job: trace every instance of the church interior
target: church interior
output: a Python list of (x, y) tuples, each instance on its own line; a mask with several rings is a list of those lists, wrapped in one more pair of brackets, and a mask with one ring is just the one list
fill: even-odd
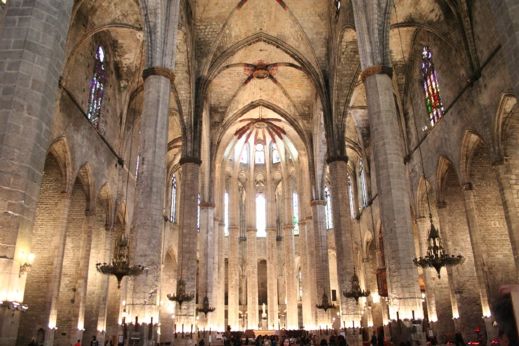
[(261, 335), (310, 332), (322, 338), (342, 334), (350, 345), (369, 345), (372, 334), (392, 345), (446, 344), (457, 335), (473, 345), (493, 345), (502, 326), (495, 308), (507, 287), (514, 292), (519, 276), (519, 4), (514, 0), (0, 0), (0, 345), (90, 345), (95, 336), (99, 345), (164, 345), (223, 344), (222, 332)]

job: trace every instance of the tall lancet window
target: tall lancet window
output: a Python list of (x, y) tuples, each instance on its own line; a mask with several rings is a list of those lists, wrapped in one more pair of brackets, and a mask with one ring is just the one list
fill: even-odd
[(292, 208), (293, 234), (295, 235), (299, 235), (300, 231), (299, 226), (299, 206), (298, 195), (295, 191), (292, 196)]
[(257, 143), (255, 147), (255, 164), (264, 164), (265, 162), (265, 158), (264, 145), (260, 143)]
[(326, 204), (325, 207), (325, 217), (326, 229), (331, 229), (333, 228), (332, 207), (331, 195), (328, 186), (325, 186), (324, 191), (324, 195)]
[(368, 205), (369, 201), (368, 188), (367, 189), (366, 174), (365, 169), (362, 159), (359, 164), (359, 175), (360, 185), (361, 203), (362, 207), (366, 207)]
[(197, 230), (200, 231), (200, 222), (201, 206), (200, 208), (201, 201), (201, 197), (200, 193), (198, 193), (197, 198)]
[(265, 197), (263, 193), (259, 193), (256, 197), (256, 221), (257, 237), (266, 237), (266, 202)]
[(249, 161), (249, 146), (247, 142), (246, 144), (241, 147), (237, 145), (235, 150), (241, 150), (238, 155), (239, 155), (239, 157), (240, 163), (247, 164)]
[(272, 163), (275, 164), (280, 162), (281, 160), (279, 152), (276, 145), (272, 145)]
[(224, 197), (224, 235), (227, 236), (229, 235), (229, 196), (228, 192), (225, 192)]
[(444, 114), (444, 109), (440, 93), (440, 90), (436, 72), (433, 64), (432, 53), (429, 47), (425, 46), (422, 51), (422, 64), (421, 66), (423, 82), (423, 86), (425, 94), (425, 104), (431, 126), (434, 126)]
[(171, 200), (170, 217), (170, 221), (174, 223), (176, 223), (177, 219), (177, 182), (176, 175), (173, 175), (171, 182)]
[(90, 121), (94, 126), (98, 127), (101, 113), (105, 86), (107, 75), (104, 50), (102, 46), (98, 46), (96, 50), (93, 75), (90, 81), (90, 89), (87, 116)]
[(348, 190), (350, 209), (350, 213), (352, 218), (356, 218), (356, 214), (355, 209), (356, 211), (355, 203), (354, 192), (353, 187), (350, 176), (348, 176)]

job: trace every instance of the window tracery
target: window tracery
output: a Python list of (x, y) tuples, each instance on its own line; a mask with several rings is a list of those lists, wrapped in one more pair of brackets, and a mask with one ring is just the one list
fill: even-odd
[(265, 162), (265, 158), (264, 145), (260, 143), (259, 143), (255, 145), (255, 157), (254, 155), (255, 160), (255, 164), (264, 164)]
[(299, 206), (298, 195), (295, 191), (292, 196), (292, 214), (293, 230), (293, 234), (298, 236), (300, 232), (299, 227)]

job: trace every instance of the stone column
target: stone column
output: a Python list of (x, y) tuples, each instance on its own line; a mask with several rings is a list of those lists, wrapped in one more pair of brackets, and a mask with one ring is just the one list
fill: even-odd
[(290, 186), (290, 182), (287, 176), (286, 170), (283, 174), (283, 197), (285, 214), (284, 212), (283, 240), (284, 248), (286, 279), (286, 329), (291, 330), (299, 329), (298, 320), (298, 309), (297, 292), (295, 266), (295, 257), (293, 230), (294, 226), (292, 220), (292, 192)]
[[(350, 280), (354, 272), (353, 235), (353, 226), (351, 221), (351, 217), (349, 204), (347, 166), (347, 157), (328, 160), (328, 164), (330, 173), (333, 221), (333, 225), (336, 248), (337, 268), (339, 294), (351, 290), (351, 285)], [(358, 307), (355, 300), (341, 296), (341, 325), (346, 325), (346, 327), (360, 326), (360, 321), (361, 317), (357, 310)], [(357, 273), (361, 273), (359, 267)]]
[(229, 186), (229, 231), (228, 271), (228, 325), (231, 326), (232, 330), (239, 330), (240, 325), (239, 310), (239, 294), (240, 280), (239, 257), (239, 249), (240, 241), (239, 237), (240, 233), (239, 222), (240, 224), (239, 213), (240, 208), (238, 184), (238, 176), (232, 176)]
[(516, 270), (519, 272), (519, 207), (515, 202), (513, 190), (511, 186), (509, 178), (507, 177), (506, 166), (502, 161), (501, 163), (495, 165), (496, 178), (500, 193), (507, 225), (513, 253)]
[(415, 318), (422, 318), (422, 304), (418, 281), (417, 269), (411, 260), (414, 256), (414, 246), (410, 208), (408, 175), (404, 163), (404, 148), (398, 122), (399, 118), (395, 104), (393, 83), (388, 51), (389, 17), (387, 9), (390, 4), (389, 0), (375, 0), (368, 2), (361, 0), (352, 0), (353, 10), (358, 37), (359, 53), (363, 70), (361, 78), (365, 85), (374, 160), (377, 189), (380, 200), (380, 209), (382, 228), (384, 235), (384, 251), (386, 258), (389, 297), (391, 302), (391, 319), (395, 319), (398, 310), (400, 319), (412, 319), (414, 310)]
[(393, 90), (391, 78), (384, 74), (374, 74), (366, 77), (365, 82), (368, 101), (368, 110), (373, 141), (373, 149), (377, 187), (380, 198), (380, 209), (382, 228), (384, 235), (384, 251), (386, 258), (389, 296), (391, 300), (390, 310), (392, 319), (396, 319), (398, 310), (400, 319), (411, 319), (414, 311), (416, 318), (422, 318), (421, 294), (418, 285), (417, 270), (411, 259), (414, 258), (414, 243), (411, 230), (412, 228), (407, 176), (403, 158), (404, 151), (398, 125), (398, 117), (393, 98)]
[[(208, 202), (202, 202), (200, 206), (201, 210), (200, 221), (200, 237), (198, 254), (200, 254), (199, 263), (199, 275), (200, 281), (198, 285), (198, 304), (201, 308), (205, 296), (207, 296), (209, 300), (210, 306), (214, 306), (215, 301), (213, 296), (213, 278), (215, 269), (215, 257), (217, 248), (216, 237), (214, 227), (215, 223), (214, 220), (215, 204)], [(208, 319), (209, 315), (202, 313), (198, 313), (198, 324), (199, 328), (208, 330)]]
[(225, 274), (224, 240), (225, 242), (224, 229), (225, 225), (223, 221), (216, 221), (218, 228), (218, 234), (217, 238), (218, 248), (217, 254), (218, 258), (218, 262), (216, 267), (218, 273), (216, 277), (214, 277), (214, 287), (217, 291), (215, 302), (216, 309), (211, 318), (215, 318), (211, 320), (210, 325), (213, 331), (217, 330), (224, 331), (226, 327), (225, 320)]
[[(274, 178), (272, 175), (272, 160), (270, 156), (270, 150), (265, 150), (266, 158), (265, 162), (266, 166), (266, 178), (267, 176), (266, 185), (267, 217), (267, 237), (266, 241), (267, 261), (267, 315), (268, 319), (267, 324), (267, 329), (276, 329), (277, 327), (279, 311), (278, 303), (277, 270), (278, 272), (277, 249), (277, 235), (276, 218), (277, 214), (275, 196), (275, 183)], [(265, 148), (269, 148), (268, 144)]]
[[(151, 323), (156, 324), (159, 320), (159, 301), (163, 230), (164, 226), (164, 218), (163, 213), (165, 204), (166, 176), (166, 152), (168, 136), (169, 101), (172, 72), (166, 69), (158, 67), (151, 67), (144, 70), (143, 74), (144, 82), (144, 97), (143, 112), (141, 118), (141, 134), (139, 144), (140, 163), (135, 193), (135, 203), (130, 234), (130, 263), (142, 265), (146, 268), (142, 274), (134, 278), (133, 288), (129, 293), (133, 304), (131, 309), (133, 318), (138, 318), (138, 322), (142, 324), (141, 334), (145, 344), (157, 338), (146, 335), (150, 329), (145, 325)], [(189, 180), (187, 175), (181, 182)]]
[(314, 243), (309, 241), (309, 232), (311, 219), (305, 218), (299, 222), (300, 233), (299, 238), (299, 245), (301, 262), (302, 278), (302, 303), (303, 325), (305, 329), (309, 330), (314, 328), (315, 322), (315, 299), (313, 299), (315, 294), (314, 283), (315, 283), (314, 266), (310, 263), (312, 258), (315, 256), (315, 248), (309, 245)]
[[(64, 50), (73, 2), (62, 0), (44, 0), (28, 2), (12, 0), (7, 3), (2, 11), (2, 20), (0, 24), (0, 163), (0, 256), (0, 290), (13, 294), (17, 291), (23, 294), (25, 282), (18, 281), (19, 261), (21, 252), (29, 253), (34, 219), (45, 160), (50, 143), (52, 121), (58, 95), (58, 80), (62, 70), (64, 59)], [(18, 327), (18, 314), (5, 313), (0, 316), (0, 345), (11, 345), (15, 343)]]
[(247, 254), (246, 258), (247, 264), (247, 313), (248, 329), (258, 329), (259, 318), (258, 317), (259, 312), (258, 299), (258, 277), (257, 264), (256, 241), (256, 228), (247, 227), (247, 244), (246, 248)]
[(487, 286), (485, 280), (485, 275), (483, 271), (484, 265), (484, 258), (487, 251), (484, 251), (479, 226), (476, 207), (474, 199), (474, 193), (472, 183), (467, 183), (463, 185), (463, 195), (465, 204), (465, 208), (469, 230), (470, 240), (474, 256), (474, 262), (481, 300), (481, 304), (483, 316), (487, 317), (491, 316)]
[[(197, 228), (199, 179), (200, 161), (195, 158), (185, 157), (180, 160), (182, 174), (179, 209), (179, 238), (178, 242), (179, 250), (179, 266), (178, 279), (184, 279), (186, 286), (186, 292), (196, 294), (197, 258), (197, 246), (199, 234)], [(177, 305), (176, 314), (179, 318), (176, 324), (184, 324), (184, 332), (194, 331), (196, 326), (195, 311), (196, 304), (194, 298), (192, 301), (183, 303), (181, 307)]]
[(500, 41), (505, 57), (505, 61), (508, 66), (513, 89), (516, 97), (519, 97), (519, 72), (517, 68), (517, 62), (519, 55), (519, 7), (516, 0), (493, 0), (488, 2), (495, 16), (496, 30), (500, 37)]
[[(326, 200), (314, 200), (311, 202), (313, 217), (313, 236), (315, 252), (315, 267), (316, 293), (315, 301), (319, 305), (322, 301), (323, 294), (326, 294), (331, 301), (331, 299), (329, 265), (328, 248), (328, 237), (326, 228), (325, 213)], [(331, 324), (330, 312), (319, 309), (317, 309), (316, 323), (316, 327), (324, 327)]]

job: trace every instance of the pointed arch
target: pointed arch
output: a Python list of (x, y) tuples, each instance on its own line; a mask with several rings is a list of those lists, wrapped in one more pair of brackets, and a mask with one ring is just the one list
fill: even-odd
[(438, 159), (436, 171), (436, 192), (437, 190), (436, 199), (436, 203), (444, 203), (444, 194), (447, 172), (448, 174), (449, 169), (453, 169), (457, 177), (459, 177), (458, 173), (455, 168), (450, 159), (442, 155)]
[(73, 181), (72, 180), (72, 162), (68, 142), (65, 136), (61, 136), (56, 138), (49, 147), (48, 153), (54, 156), (58, 164), (63, 177), (63, 192), (70, 192), (72, 188)]
[(517, 98), (511, 93), (503, 93), (500, 100), (494, 120), (492, 132), (493, 146), (496, 155), (499, 160), (504, 160), (503, 135), (503, 129), (507, 119), (514, 107), (517, 103)]
[(462, 183), (470, 182), (470, 167), (473, 155), (475, 151), (481, 143), (483, 143), (482, 137), (477, 134), (471, 130), (467, 130), (464, 135), (461, 143), (460, 150), (460, 162), (459, 177)]
[(94, 212), (95, 210), (96, 198), (95, 181), (91, 164), (87, 162), (82, 165), (78, 171), (77, 176), (76, 174), (76, 179), (79, 179), (85, 194), (87, 202), (87, 212)]

